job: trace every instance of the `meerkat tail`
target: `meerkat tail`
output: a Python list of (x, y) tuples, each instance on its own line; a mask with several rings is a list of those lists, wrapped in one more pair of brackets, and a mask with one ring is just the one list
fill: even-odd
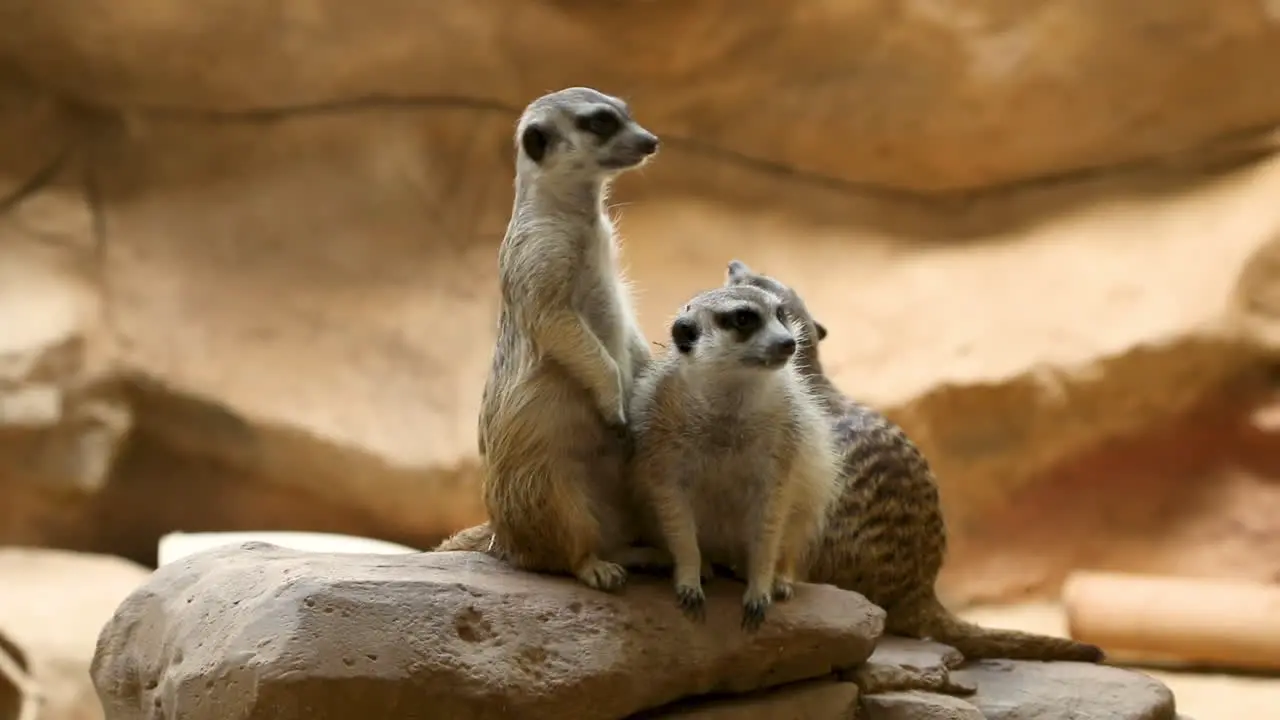
[(487, 553), (492, 551), (494, 544), (494, 538), (490, 524), (488, 522), (458, 531), (437, 545), (431, 552), (464, 551), (483, 552)]
[(960, 619), (943, 606), (935, 595), (914, 615), (920, 626), (911, 635), (929, 637), (936, 641), (953, 647), (970, 660), (1002, 658), (1019, 660), (1070, 661), (1096, 663), (1104, 659), (1104, 652), (1097, 646), (1068, 639), (1012, 630), (986, 628)]

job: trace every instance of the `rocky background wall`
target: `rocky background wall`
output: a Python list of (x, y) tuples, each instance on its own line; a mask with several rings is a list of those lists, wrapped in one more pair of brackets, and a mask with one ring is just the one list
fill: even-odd
[(671, 312), (695, 291), (720, 282), (731, 257), (792, 282), (831, 331), (823, 353), (841, 387), (886, 411), (916, 438), (938, 470), (954, 547), (942, 586), (952, 604), (1051, 595), (1073, 566), (1280, 579), (1280, 412), (1276, 352), (1280, 339), (1280, 166), (1275, 128), (1280, 119), (1280, 3), (1258, 0), (1088, 1), (882, 0), (831, 2), (488, 0), (449, 2), (7, 0), (0, 2), (0, 543), (96, 551), (154, 564), (157, 537), (172, 530), (296, 529), (347, 532), (423, 547), (484, 516), (478, 495), (475, 418), (494, 331), (497, 246), (510, 210), (513, 122), (524, 103), (548, 90), (581, 83), (623, 96), (665, 143), (657, 160), (614, 192), (645, 331), (661, 341)]

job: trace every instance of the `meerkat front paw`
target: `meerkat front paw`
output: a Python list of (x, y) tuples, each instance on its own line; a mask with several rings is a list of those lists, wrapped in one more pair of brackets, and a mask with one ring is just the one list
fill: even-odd
[(581, 582), (594, 589), (606, 592), (614, 592), (620, 589), (625, 585), (628, 575), (626, 570), (620, 565), (593, 557), (584, 562), (575, 574)]
[(699, 622), (705, 622), (705, 594), (700, 586), (692, 585), (677, 585), (676, 592), (679, 606), (689, 619)]
[(769, 592), (764, 593), (748, 591), (743, 598), (743, 611), (741, 625), (743, 630), (750, 632), (756, 632), (764, 621), (768, 609), (772, 603), (772, 598)]

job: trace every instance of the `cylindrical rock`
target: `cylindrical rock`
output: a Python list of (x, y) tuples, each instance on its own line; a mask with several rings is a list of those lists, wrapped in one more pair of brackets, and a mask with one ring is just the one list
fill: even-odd
[(1101, 646), (1110, 658), (1122, 661), (1280, 670), (1280, 586), (1230, 580), (1151, 576), (1079, 571), (1066, 578), (1062, 593), (1071, 638)]

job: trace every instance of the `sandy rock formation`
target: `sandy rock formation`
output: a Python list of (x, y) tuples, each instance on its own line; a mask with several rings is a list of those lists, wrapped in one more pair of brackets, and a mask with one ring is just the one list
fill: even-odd
[(703, 693), (740, 693), (823, 676), (865, 660), (882, 628), (883, 613), (858, 595), (826, 586), (803, 586), (794, 601), (777, 607), (762, 631), (753, 637), (737, 628), (741, 586), (724, 581), (708, 588), (710, 606), (706, 625), (690, 624), (674, 603), (668, 581), (637, 577), (621, 597), (590, 591), (569, 580), (516, 572), (481, 554), (371, 555), (309, 554), (260, 543), (200, 552), (159, 569), (148, 584), (127, 598), (100, 635), (92, 673), (109, 720), (168, 718), (226, 720), (294, 716), (318, 720), (363, 717), (552, 718), (613, 719)]
[[(832, 3), (801, 11), (789, 3), (771, 2), (744, 13), (727, 0), (699, 0), (675, 4), (487, 0), (447, 9), (377, 0), (355, 8), (338, 0), (318, 0), (301, 6), (277, 1), (246, 7), (224, 0), (185, 5), (159, 13), (151, 2), (86, 0), (71, 13), (65, 4), (40, 0), (13, 0), (0, 11), (0, 56), (12, 58), (40, 84), (96, 106), (193, 115), (257, 113), (391, 96), (425, 104), (458, 97), (475, 106), (514, 108), (570, 79), (626, 91), (658, 130), (695, 145), (846, 182), (912, 190), (973, 189), (1161, 156), (1280, 121), (1280, 104), (1268, 69), (1280, 62), (1280, 16), (1269, 4), (1242, 0), (1189, 0), (1179, 3), (1080, 3), (917, 0), (912, 2)], [(805, 132), (792, 131), (801, 117)]]
[(980, 709), (988, 720), (1052, 720), (1056, 718), (1085, 717), (1100, 720), (1174, 720), (1176, 716), (1174, 695), (1162, 683), (1139, 673), (1105, 666), (1074, 663), (1040, 663), (988, 660), (975, 663), (955, 673), (960, 679), (977, 685), (978, 693), (968, 700)]
[(722, 580), (707, 585), (711, 607), (706, 625), (689, 624), (674, 605), (667, 580), (638, 575), (619, 597), (591, 591), (570, 580), (517, 572), (481, 554), (360, 555), (308, 553), (257, 542), (198, 552), (163, 567), (123, 602), (100, 634), (91, 673), (109, 720), (172, 718), (222, 720), (294, 717), (318, 720), (373, 716), (426, 717), (488, 718), (684, 718), (703, 720), (806, 717), (821, 720), (848, 718), (859, 704), (870, 720), (963, 720), (986, 717), (1067, 720), (1080, 708), (1107, 720), (1173, 720), (1173, 696), (1158, 682), (1132, 671), (1065, 663), (980, 662), (951, 672), (979, 688), (971, 698), (897, 692), (861, 697), (856, 684), (838, 679), (865, 662), (949, 671), (956, 652), (945, 645), (880, 636), (884, 614), (860, 596), (827, 586), (802, 585), (794, 601), (778, 605), (759, 635), (745, 634), (736, 626), (740, 584)]
[[(866, 720), (1066, 720), (1085, 717), (1100, 720), (1175, 720), (1174, 696), (1166, 686), (1145, 674), (1123, 669), (1079, 663), (1050, 663), (994, 660), (969, 663), (950, 671), (953, 678), (977, 687), (977, 693), (963, 698), (916, 691), (864, 695), (863, 706)], [(956, 650), (943, 645), (884, 635), (868, 662), (945, 671), (954, 666)]]
[[(671, 312), (737, 256), (800, 287), (829, 327), (828, 367), (846, 389), (885, 409), (917, 438), (939, 471), (956, 550), (947, 585), (957, 599), (1053, 588), (1057, 570), (1072, 564), (1269, 577), (1280, 570), (1280, 515), (1256, 511), (1280, 498), (1263, 483), (1233, 485), (1231, 502), (1198, 502), (1178, 516), (1207, 516), (1205, 532), (1182, 542), (1124, 538), (1106, 521), (1061, 531), (1032, 554), (1005, 540), (1053, 523), (993, 524), (992, 518), (1078, 458), (1159, 427), (1230, 391), (1257, 405), (1272, 392), (1263, 372), (1277, 352), (1280, 169), (1269, 130), (1280, 115), (1271, 69), (1280, 58), (1280, 25), (1270, 4), (1230, 0), (1153, 3), (833, 2), (803, 11), (775, 2), (742, 14), (720, 0), (671, 4), (485, 0), (445, 10), (400, 3), (193, 3), (158, 11), (152, 2), (13, 0), (0, 9), (0, 484), (0, 540), (108, 550), (150, 562), (158, 536), (170, 531), (292, 529), (364, 535), (421, 547), (484, 516), (476, 486), (475, 415), (492, 340), (496, 249), (510, 209), (511, 129), (518, 107), (546, 89), (582, 81), (624, 95), (665, 142), (658, 162), (615, 193), (643, 324), (660, 341)], [(1139, 473), (1114, 456), (1070, 476), (1082, 517)], [(1136, 494), (1150, 507), (1187, 495), (1157, 485)], [(1223, 550), (1230, 527), (1249, 526), (1248, 539)], [(1188, 479), (1205, 485), (1230, 457)]]
[[(19, 714), (24, 700), (32, 703), (40, 720), (101, 720), (104, 714), (88, 673), (96, 635), (122, 601), (146, 581), (148, 570), (118, 558), (45, 550), (2, 548), (0, 552), (0, 641), (0, 703), (0, 720), (27, 720), (31, 716)], [(15, 687), (12, 665), (16, 665), (19, 687)]]

